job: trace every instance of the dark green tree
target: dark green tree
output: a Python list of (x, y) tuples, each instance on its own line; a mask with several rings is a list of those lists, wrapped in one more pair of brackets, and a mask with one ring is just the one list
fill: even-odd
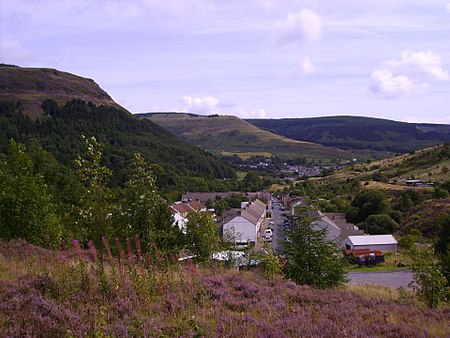
[(390, 205), (385, 192), (380, 190), (374, 189), (365, 189), (358, 194), (352, 202), (351, 206), (357, 209), (356, 214), (347, 213), (347, 218), (350, 222), (357, 223), (364, 222), (370, 215), (383, 214), (387, 213), (390, 209)]
[(300, 217), (295, 218), (292, 230), (289, 235), (289, 239), (286, 243), (287, 256), (288, 260), (284, 270), (287, 277), (300, 284), (305, 284), (320, 288), (329, 288), (345, 284), (347, 280), (345, 271), (339, 248), (335, 242), (327, 240), (327, 229), (316, 230), (313, 226), (314, 218), (310, 217), (310, 210), (305, 210)]
[(391, 234), (397, 229), (398, 225), (389, 215), (385, 214), (379, 214), (375, 215), (371, 215), (362, 223), (361, 227), (368, 233), (372, 235), (379, 234)]

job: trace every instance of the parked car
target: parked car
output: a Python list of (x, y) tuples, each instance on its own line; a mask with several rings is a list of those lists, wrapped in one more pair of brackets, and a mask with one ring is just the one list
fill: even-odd
[(272, 229), (269, 228), (265, 230), (265, 240), (268, 241), (272, 241), (273, 232)]

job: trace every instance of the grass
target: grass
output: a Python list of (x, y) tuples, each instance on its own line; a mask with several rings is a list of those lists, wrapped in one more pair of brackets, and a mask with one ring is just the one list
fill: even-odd
[(53, 252), (38, 248), (21, 241), (0, 242), (0, 336), (85, 337), (128, 337), (132, 336), (185, 337), (281, 337), (306, 336), (323, 337), (346, 336), (427, 337), (432, 332), (435, 337), (447, 337), (450, 331), (448, 319), (448, 308), (428, 309), (415, 302), (403, 302), (409, 299), (409, 295), (401, 297), (398, 291), (371, 286), (365, 287), (353, 286), (331, 290), (320, 290), (298, 285), (279, 277), (269, 281), (257, 271), (235, 271), (213, 266), (177, 265), (165, 265), (159, 260), (147, 260), (146, 256), (123, 253), (121, 261), (104, 253), (103, 266), (98, 260), (96, 251), (68, 250)]
[(177, 113), (154, 113), (156, 114), (140, 115), (149, 119), (183, 139), (215, 154), (230, 155), (237, 155), (244, 159), (254, 156), (263, 156), (268, 157), (275, 156), (288, 159), (302, 157), (320, 159), (323, 164), (328, 164), (338, 158), (353, 158), (351, 153), (336, 148), (326, 147), (313, 143), (293, 140), (258, 128), (247, 122), (234, 116), (203, 116)]

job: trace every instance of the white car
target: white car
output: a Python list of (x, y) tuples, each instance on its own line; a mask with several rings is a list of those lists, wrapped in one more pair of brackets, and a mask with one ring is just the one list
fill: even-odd
[(265, 240), (268, 241), (272, 241), (272, 238), (273, 234), (272, 229), (269, 228), (265, 230)]

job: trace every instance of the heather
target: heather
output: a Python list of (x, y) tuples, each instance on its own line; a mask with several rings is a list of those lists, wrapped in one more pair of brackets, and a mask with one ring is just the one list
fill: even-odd
[(92, 246), (86, 251), (77, 246), (61, 251), (51, 251), (39, 248), (22, 241), (15, 241), (0, 243), (0, 336), (27, 336), (50, 337), (71, 336), (126, 337), (130, 336), (175, 337), (225, 336), (230, 337), (356, 337), (411, 337), (448, 336), (450, 332), (449, 322), (450, 312), (449, 308), (428, 309), (415, 302), (406, 303), (400, 299), (383, 300), (379, 297), (364, 296), (354, 289), (321, 290), (299, 285), (279, 277), (269, 281), (258, 271), (245, 271), (227, 270), (218, 266), (197, 266), (190, 263), (177, 264), (163, 260), (158, 254), (143, 256), (133, 241), (124, 242), (124, 247), (118, 257), (114, 257), (106, 250), (97, 250)]

